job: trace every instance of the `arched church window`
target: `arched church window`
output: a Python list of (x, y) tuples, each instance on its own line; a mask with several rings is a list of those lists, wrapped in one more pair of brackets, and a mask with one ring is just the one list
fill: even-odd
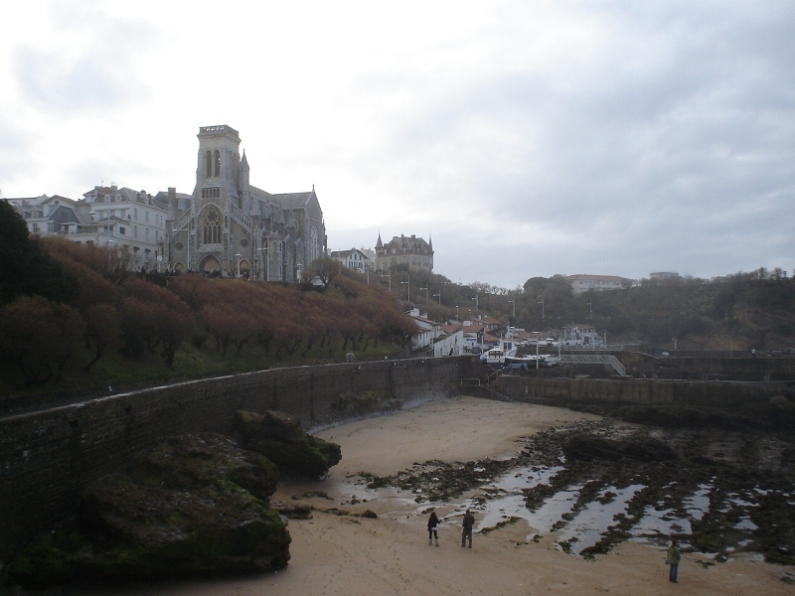
[(204, 216), (203, 235), (203, 243), (208, 244), (221, 244), (221, 232), (222, 228), (221, 223), (221, 215), (218, 209), (214, 208), (209, 208)]
[(205, 154), (205, 177), (208, 178), (212, 176), (212, 155), (210, 150), (207, 150)]
[(318, 248), (319, 243), (318, 238), (318, 233), (315, 227), (313, 226), (310, 232), (310, 245), (309, 249), (310, 255), (310, 259), (313, 261), (320, 257), (319, 253)]
[(214, 157), (214, 176), (218, 177), (220, 175), (221, 159), (220, 152), (219, 150), (215, 150)]

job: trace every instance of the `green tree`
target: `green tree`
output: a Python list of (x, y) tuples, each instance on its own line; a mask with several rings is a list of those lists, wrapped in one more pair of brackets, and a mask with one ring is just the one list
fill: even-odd
[(63, 267), (42, 251), (38, 242), (31, 238), (24, 221), (6, 201), (0, 201), (0, 263), (4, 264), (0, 270), (0, 305), (7, 304), (19, 296), (31, 296), (38, 295), (52, 301), (69, 303), (73, 301), (77, 288), (77, 281), (64, 271)]

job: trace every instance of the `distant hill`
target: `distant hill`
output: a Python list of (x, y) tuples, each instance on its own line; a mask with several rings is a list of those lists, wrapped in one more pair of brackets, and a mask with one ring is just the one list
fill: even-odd
[(545, 301), (546, 316), (543, 322), (537, 314), (523, 322), (532, 328), (551, 324), (560, 326), (573, 322), (592, 322), (598, 331), (606, 331), (610, 342), (639, 341), (657, 346), (682, 349), (759, 350), (795, 348), (795, 280), (783, 277), (762, 275), (755, 272), (738, 274), (709, 281), (694, 279), (668, 280), (664, 283), (646, 283), (629, 289), (600, 292), (589, 292), (575, 296), (561, 294), (560, 280), (538, 278), (528, 281), (522, 301), (529, 304)]

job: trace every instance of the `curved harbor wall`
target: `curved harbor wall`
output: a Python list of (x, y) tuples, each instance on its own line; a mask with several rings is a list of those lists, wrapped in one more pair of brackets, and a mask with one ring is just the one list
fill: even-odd
[(0, 419), (0, 559), (7, 562), (30, 540), (76, 510), (80, 494), (88, 484), (124, 465), (132, 456), (176, 433), (206, 431), (233, 434), (235, 410), (262, 411), (272, 409), (286, 412), (297, 418), (306, 429), (332, 424), (367, 410), (372, 412), (449, 395), (457, 386), (461, 368), (468, 361), (462, 358), (399, 360), (284, 368), (189, 382), (112, 395), (88, 401)]
[[(79, 403), (0, 418), (0, 562), (7, 562), (30, 540), (76, 510), (81, 492), (89, 483), (123, 466), (132, 456), (177, 433), (207, 431), (234, 435), (234, 412), (239, 409), (257, 411), (280, 410), (295, 416), (306, 430), (328, 425), (366, 413), (376, 413), (455, 394), (493, 396), (484, 390), (486, 377), (491, 373), (471, 357), (385, 361), (284, 368), (176, 384), (98, 398)], [(575, 401), (613, 401), (630, 403), (681, 404), (726, 407), (770, 400), (770, 396), (795, 392), (792, 383), (681, 381), (642, 379), (621, 380), (504, 376), (490, 385), (507, 399), (564, 406)]]

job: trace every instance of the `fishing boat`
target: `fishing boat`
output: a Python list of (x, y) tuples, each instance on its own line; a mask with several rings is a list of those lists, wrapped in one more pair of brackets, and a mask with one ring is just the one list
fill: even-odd
[(516, 344), (512, 338), (501, 338), (498, 345), (488, 350), (480, 356), (480, 361), (495, 367), (503, 367), (506, 363), (506, 359), (515, 357), (517, 349)]
[(517, 368), (523, 367), (528, 369), (532, 368), (550, 367), (558, 365), (559, 357), (548, 354), (539, 354), (535, 355), (529, 355), (506, 357), (505, 364)]

